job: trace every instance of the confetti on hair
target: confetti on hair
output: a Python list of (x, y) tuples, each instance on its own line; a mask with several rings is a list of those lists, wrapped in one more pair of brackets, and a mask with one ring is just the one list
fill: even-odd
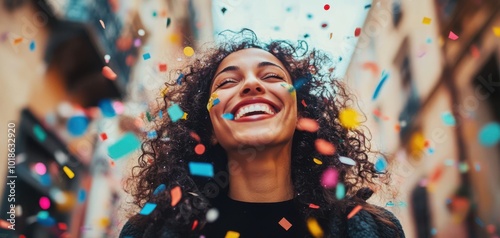
[(319, 209), (321, 207), (315, 204), (311, 203), (309, 204), (309, 208), (315, 209)]
[(324, 163), (320, 160), (316, 158), (313, 158), (314, 163), (318, 164), (319, 165), (323, 164)]
[(42, 209), (45, 210), (49, 209), (51, 204), (50, 201), (50, 199), (44, 196), (42, 196), (39, 200), (39, 204)]
[(292, 227), (292, 224), (284, 217), (278, 222), (281, 226), (282, 227), (287, 231)]
[(346, 191), (345, 190), (345, 185), (343, 183), (339, 182), (336, 187), (336, 198), (339, 200), (343, 199), (345, 196)]
[(176, 186), (170, 191), (171, 199), (171, 205), (172, 207), (176, 206), (181, 199), (182, 195), (181, 187), (180, 186)]
[(181, 119), (186, 120), (187, 120), (188, 114), (189, 113), (184, 112), (184, 113)]
[(386, 172), (385, 171), (387, 168), (388, 163), (387, 162), (383, 157), (378, 157), (377, 161), (375, 163), (375, 170), (380, 173)]
[(496, 122), (492, 122), (487, 124), (479, 131), (478, 138), (481, 145), (487, 147), (491, 147), (497, 144), (500, 140), (500, 123)]
[(150, 53), (144, 53), (143, 56), (144, 61), (145, 60), (149, 60), (151, 57)]
[(194, 49), (192, 47), (188, 46), (184, 48), (183, 51), (184, 55), (188, 56), (186, 57), (192, 57), (190, 56), (194, 55)]
[(167, 70), (167, 64), (163, 63), (160, 63), (158, 66), (159, 71), (162, 72), (166, 72)]
[(219, 212), (216, 208), (212, 208), (208, 210), (206, 214), (206, 218), (207, 222), (213, 222), (217, 220), (219, 216)]
[(326, 188), (328, 189), (333, 188), (337, 185), (338, 181), (338, 171), (333, 168), (334, 167), (329, 167), (322, 173), (321, 180), (321, 185)]
[(107, 28), (105, 26), (105, 22), (104, 24), (103, 20), (99, 20), (100, 23), (103, 29)]
[(213, 177), (214, 173), (213, 170), (213, 166), (211, 163), (201, 162), (189, 162), (189, 166), (190, 174), (194, 176)]
[(202, 155), (205, 151), (205, 147), (204, 145), (200, 143), (201, 144), (197, 144), (194, 149), (195, 153), (199, 155)]
[(297, 129), (303, 131), (307, 131), (313, 133), (319, 130), (319, 125), (317, 121), (313, 119), (307, 118), (300, 118), (298, 121), (297, 125)]
[(448, 38), (452, 40), (456, 40), (460, 37), (453, 32), (451, 31), (450, 30)]
[(174, 104), (168, 108), (167, 111), (169, 115), (172, 122), (176, 122), (184, 116), (184, 113), (178, 104)]
[(207, 104), (207, 109), (210, 113), (211, 108), (220, 102), (218, 98), (218, 94), (214, 92), (215, 93), (212, 93)]
[(423, 24), (429, 25), (431, 23), (432, 19), (427, 17), (424, 17), (422, 21)]
[(127, 132), (117, 141), (113, 144), (109, 146), (108, 147), (108, 155), (113, 159), (118, 159), (140, 148), (141, 144), (141, 141), (131, 132)]
[(363, 207), (360, 205), (358, 205), (348, 214), (347, 219), (349, 219), (356, 215)]
[(104, 66), (102, 69), (102, 73), (104, 77), (110, 80), (115, 80), (117, 77), (116, 73), (114, 73), (112, 69), (108, 66)]
[(75, 175), (74, 173), (69, 167), (65, 166), (64, 165), (63, 170), (67, 176), (68, 178), (73, 179)]
[(233, 120), (234, 119), (234, 115), (230, 113), (224, 113), (222, 116), (222, 118), (229, 120)]
[(36, 46), (35, 42), (33, 39), (30, 43), (29, 47), (30, 51), (34, 52), (33, 51), (35, 50)]
[(190, 134), (190, 136), (198, 142), (201, 142), (201, 140), (199, 136), (196, 132), (191, 131)]
[(166, 190), (166, 185), (164, 184), (160, 184), (160, 185), (156, 187), (153, 193), (154, 197), (155, 196)]
[(181, 73), (178, 77), (176, 81), (178, 85), (181, 85), (181, 81), (184, 76), (185, 75)]
[(240, 233), (235, 231), (227, 231), (226, 236), (225, 234), (225, 238), (238, 238), (240, 237)]
[(315, 142), (315, 147), (317, 151), (321, 154), (326, 155), (331, 155), (335, 154), (336, 149), (335, 149), (334, 145), (327, 141), (323, 139), (316, 139)]
[(359, 126), (360, 124), (360, 117), (358, 113), (355, 109), (349, 108), (345, 108), (347, 109), (342, 109), (339, 114), (339, 117), (340, 123), (344, 128), (349, 129), (353, 129)]
[(194, 220), (193, 224), (192, 225), (191, 230), (197, 229), (196, 228), (198, 224), (198, 220)]
[(341, 156), (339, 156), (339, 158), (340, 162), (344, 164), (353, 166), (357, 164), (356, 163), (353, 159), (347, 157)]
[(146, 216), (151, 214), (151, 212), (153, 212), (157, 206), (157, 204), (155, 203), (148, 203), (150, 202), (146, 203), (139, 213), (140, 215), (144, 215)]
[(304, 100), (304, 98), (301, 102), (304, 107), (307, 107), (307, 105)]
[(310, 217), (309, 219), (308, 217), (307, 224), (309, 232), (314, 236), (312, 237), (319, 238), (324, 236), (324, 233), (322, 229), (319, 224), (315, 218)]
[(372, 100), (376, 100), (378, 97), (382, 88), (389, 77), (390, 74), (386, 71), (384, 70), (382, 73), (381, 78), (375, 89), (374, 93), (372, 97)]

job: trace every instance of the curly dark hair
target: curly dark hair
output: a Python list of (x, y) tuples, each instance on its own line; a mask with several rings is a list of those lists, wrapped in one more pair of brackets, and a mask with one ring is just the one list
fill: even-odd
[[(143, 207), (146, 202), (157, 203), (156, 209), (148, 216), (137, 215), (130, 221), (148, 229), (159, 232), (165, 227), (176, 231), (184, 237), (196, 236), (207, 222), (205, 215), (210, 206), (210, 199), (228, 190), (227, 159), (224, 149), (218, 144), (211, 144), (213, 128), (206, 106), (209, 100), (211, 82), (221, 61), (230, 54), (239, 50), (250, 48), (258, 48), (269, 52), (282, 62), (291, 76), (296, 92), (299, 117), (310, 118), (318, 122), (321, 129), (314, 133), (296, 130), (293, 139), (291, 165), (291, 171), (297, 207), (306, 217), (314, 217), (321, 221), (333, 213), (344, 214), (349, 207), (363, 203), (363, 208), (375, 215), (376, 219), (392, 226), (391, 222), (382, 216), (377, 216), (378, 211), (364, 201), (374, 192), (366, 186), (372, 187), (381, 184), (374, 180), (382, 175), (375, 170), (373, 163), (368, 160), (371, 154), (369, 139), (360, 128), (348, 129), (342, 126), (339, 119), (339, 112), (356, 104), (343, 83), (335, 79), (333, 73), (333, 62), (327, 54), (315, 49), (309, 49), (305, 42), (299, 41), (297, 46), (288, 41), (276, 40), (266, 43), (260, 42), (251, 30), (245, 29), (232, 35), (216, 46), (201, 53), (184, 69), (176, 72), (180, 79), (166, 83), (167, 89), (157, 109), (165, 112), (170, 105), (177, 104), (188, 114), (187, 119), (173, 122), (166, 116), (161, 118), (153, 111), (155, 129), (158, 137), (146, 139), (142, 145), (142, 153), (138, 160), (138, 165), (133, 168), (127, 191), (134, 197), (134, 204)], [(339, 174), (339, 181), (345, 185), (346, 198), (340, 200), (335, 197), (335, 189), (327, 189), (319, 183), (322, 173), (329, 167), (335, 168)], [(195, 177), (189, 174), (188, 163), (192, 161), (211, 162), (214, 166), (214, 178)], [(315, 148), (315, 140), (321, 138), (335, 145), (335, 155), (329, 156), (318, 153)], [(182, 192), (182, 198), (176, 206), (172, 207), (170, 189), (180, 185)], [(349, 157), (356, 161), (356, 165), (352, 166), (339, 162), (339, 156)], [(194, 147), (199, 143), (206, 145), (206, 151), (201, 155), (195, 154)], [(164, 183), (166, 189), (162, 193), (153, 194), (156, 188)], [(322, 160), (322, 164), (313, 163), (313, 157)], [(318, 205), (319, 209), (308, 208), (311, 203)], [(200, 136), (196, 140), (193, 132)]]

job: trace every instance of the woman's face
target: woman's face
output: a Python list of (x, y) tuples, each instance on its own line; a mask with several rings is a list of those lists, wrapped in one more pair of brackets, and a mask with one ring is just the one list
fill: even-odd
[[(292, 87), (292, 79), (283, 64), (272, 54), (262, 49), (250, 48), (231, 53), (223, 60), (217, 69), (210, 90), (212, 96), (208, 106), (214, 105), (209, 109), (209, 113), (217, 141), (227, 150), (240, 149), (244, 146), (276, 145), (288, 143), (292, 140), (297, 121), (297, 106), (295, 92)], [(222, 116), (230, 113), (235, 117), (232, 121)]]

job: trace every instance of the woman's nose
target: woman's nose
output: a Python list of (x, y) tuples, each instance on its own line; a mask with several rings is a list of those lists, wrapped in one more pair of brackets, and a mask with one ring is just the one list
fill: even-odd
[(254, 77), (252, 77), (250, 78), (245, 80), (245, 82), (244, 86), (241, 91), (241, 95), (248, 95), (261, 94), (265, 93), (265, 91), (264, 87), (261, 83), (258, 78)]

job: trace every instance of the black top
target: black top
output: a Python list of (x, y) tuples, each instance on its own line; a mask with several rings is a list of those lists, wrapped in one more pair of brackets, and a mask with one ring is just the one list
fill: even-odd
[(222, 196), (212, 203), (219, 213), (218, 219), (213, 222), (206, 225), (201, 232), (206, 238), (225, 237), (229, 230), (230, 231), (239, 233), (239, 238), (270, 237), (298, 237), (302, 238), (308, 236), (307, 228), (304, 216), (300, 213), (295, 204), (295, 200), (291, 200), (273, 203), (254, 203), (238, 201), (232, 199), (226, 196)]

